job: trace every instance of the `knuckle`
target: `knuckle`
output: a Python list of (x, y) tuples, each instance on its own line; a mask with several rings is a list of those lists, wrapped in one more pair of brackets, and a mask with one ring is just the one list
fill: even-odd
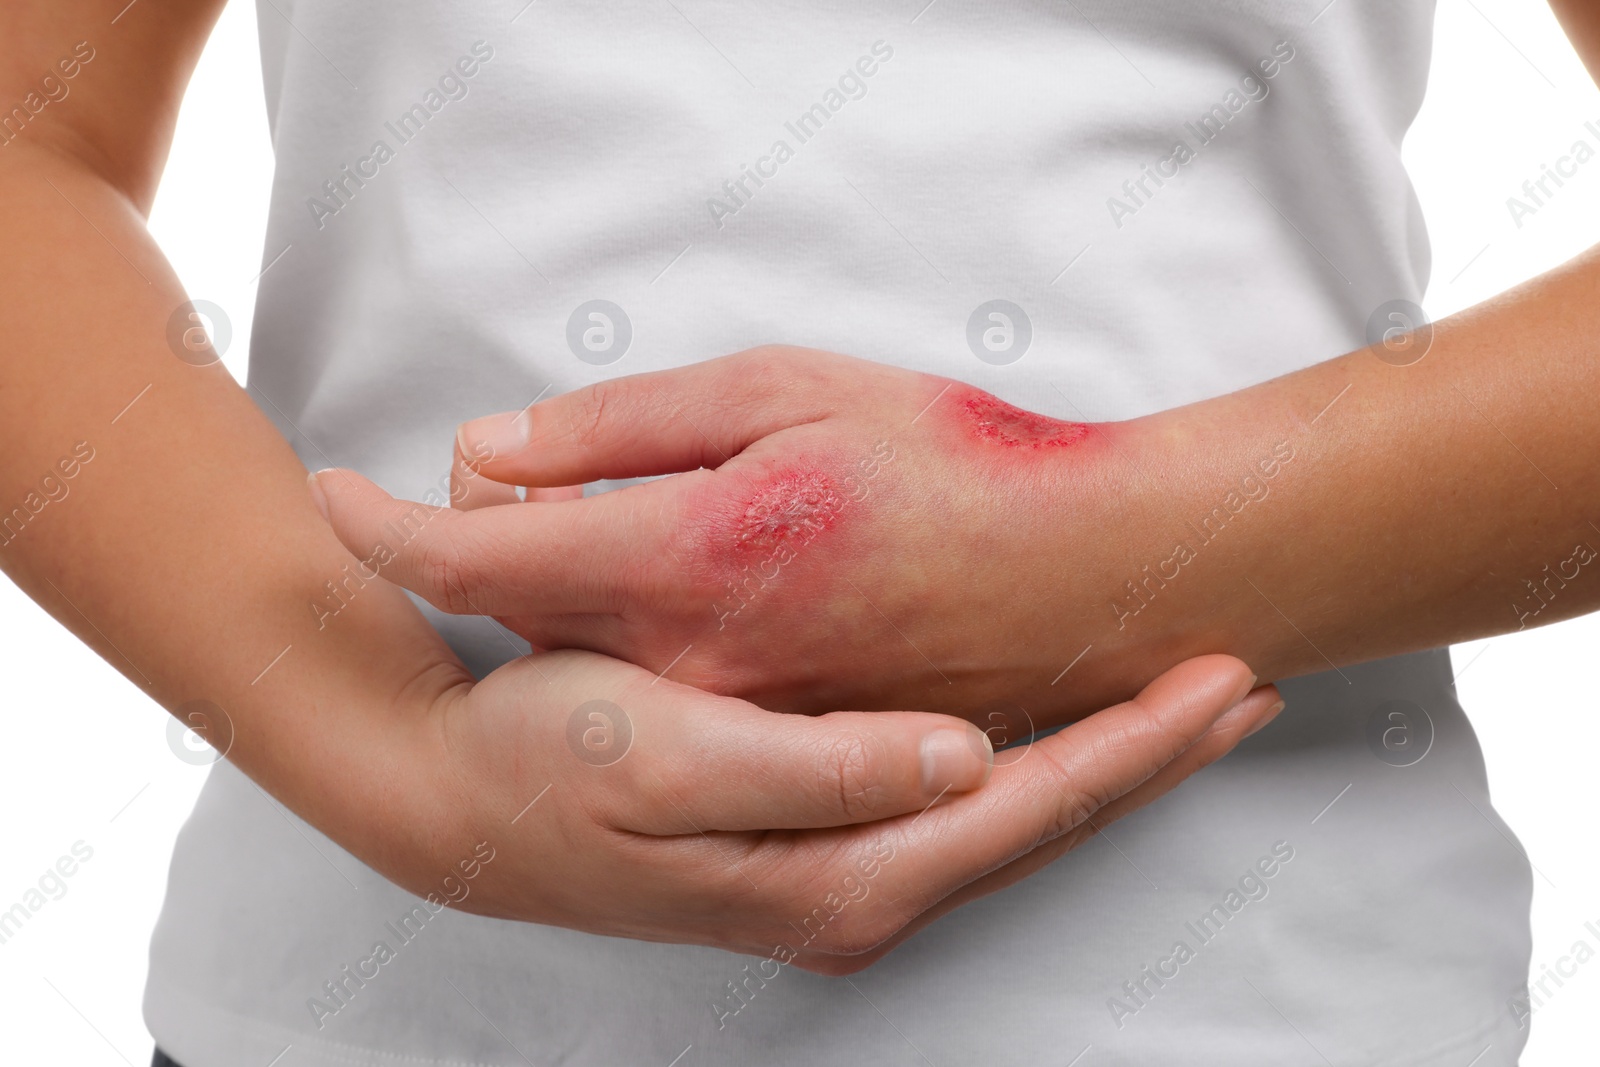
[(747, 351), (738, 357), (735, 373), (725, 378), (721, 399), (729, 411), (739, 411), (747, 407), (776, 397), (788, 404), (801, 399), (819, 383), (821, 367), (807, 350), (784, 345), (765, 345)]
[(1183, 694), (1178, 697), (1179, 713), (1176, 720), (1139, 699), (1133, 701), (1130, 710), (1137, 712), (1137, 718), (1116, 734), (1114, 738), (1119, 751), (1144, 751), (1146, 765), (1151, 773), (1166, 765), (1183, 753), (1196, 738), (1182, 725), (1195, 720), (1191, 710), (1193, 703), (1191, 695)]
[(763, 345), (737, 354), (715, 373), (707, 376), (702, 383), (699, 401), (708, 411), (713, 412), (721, 424), (736, 431), (744, 429), (753, 412), (776, 396), (784, 396), (792, 378), (791, 367), (792, 361), (781, 345)]
[[(647, 608), (653, 612), (668, 612), (681, 607), (686, 599), (686, 591), (679, 559), (692, 559), (676, 530), (652, 530), (644, 536), (627, 539), (609, 560), (609, 573), (594, 573), (591, 595), (604, 599), (620, 611), (630, 603)], [(675, 525), (674, 520), (666, 519), (664, 525)]]
[(883, 791), (877, 770), (882, 762), (881, 743), (854, 730), (833, 735), (823, 744), (819, 756), (819, 775), (825, 796), (829, 789), (836, 791), (838, 812), (848, 818), (859, 819), (871, 816)]
[(467, 614), (473, 612), (470, 591), (471, 571), (459, 546), (451, 537), (438, 536), (427, 539), (417, 550), (415, 566), (422, 593), (436, 608), (451, 614)]
[(736, 359), (741, 374), (751, 376), (762, 377), (787, 370), (794, 363), (793, 350), (787, 346), (776, 344), (763, 344), (739, 353)]
[(1113, 799), (1109, 791), (1102, 787), (1082, 787), (1064, 788), (1060, 802), (1053, 806), (1033, 847), (1038, 847), (1072, 833), (1091, 820), (1093, 813), (1101, 809)]
[(617, 405), (622, 387), (617, 380), (607, 379), (596, 383), (576, 396), (569, 412), (571, 438), (581, 446), (594, 446), (601, 438), (607, 429), (608, 421)]

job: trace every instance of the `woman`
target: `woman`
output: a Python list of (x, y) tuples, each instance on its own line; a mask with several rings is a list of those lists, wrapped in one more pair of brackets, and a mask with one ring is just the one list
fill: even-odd
[[(50, 331), (57, 362), (7, 361), (8, 472), (20, 488), (64, 441), (105, 437), (77, 511), (6, 546), (9, 573), (172, 709), (232, 728), (232, 743), (180, 841), (145, 1004), (153, 1034), (177, 1062), (711, 1062), (1288, 1062), (1513, 1063), (1525, 1032), (1512, 1004), (1527, 971), (1529, 871), (1504, 845), (1442, 645), (1531, 623), (1510, 605), (1574, 556), (1593, 473), (1587, 342), (1594, 265), (1585, 260), (1462, 320), (1414, 333), (1428, 252), (1397, 148), (1422, 94), (1431, 12), (1425, 4), (1052, 6), (724, 5), (262, 7), (263, 47), (278, 166), (251, 388), (298, 462), (220, 372), (165, 336), (190, 314), (141, 228), (178, 97), (217, 5), (122, 13), (73, 88), (79, 111), (39, 114), (8, 147), (9, 255), (18, 353)], [(16, 17), (15, 77), (72, 50), (83, 11), (57, 5)], [(1284, 683), (1289, 714), (1183, 790), (1057, 864), (1045, 863), (1220, 754), (1276, 713), (1277, 694), (1223, 652)], [(471, 425), (450, 484), (439, 451), (459, 421), (544, 397), (527, 415)], [(695, 468), (719, 468), (579, 501), (559, 486)], [(300, 467), (350, 467), (400, 495), (473, 513), (395, 505), (347, 471), (298, 486)], [(1023, 750), (989, 748), (1130, 696), (1144, 693)], [(908, 369), (781, 349), (690, 367), (774, 339)], [(760, 712), (738, 698), (783, 709), (921, 708), (810, 719)], [(384, 578), (423, 592), (455, 656)], [(1594, 607), (1576, 584), (1535, 621)], [(483, 613), (554, 649), (531, 659)], [(1592, 54), (1596, 35), (1573, 7), (1574, 40)], [(539, 486), (527, 505), (489, 484)]]

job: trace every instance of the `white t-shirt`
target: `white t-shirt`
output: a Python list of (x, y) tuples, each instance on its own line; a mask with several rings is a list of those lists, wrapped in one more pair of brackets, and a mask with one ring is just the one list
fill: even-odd
[[(311, 468), (348, 464), (413, 499), (444, 481), (456, 423), (619, 374), (680, 365), (774, 340), (829, 349), (964, 379), (1023, 406), (1065, 418), (1119, 419), (1227, 392), (1360, 347), (1375, 309), (1423, 293), (1430, 256), (1399, 148), (1426, 84), (1433, 8), (1426, 0), (988, 0), (615, 0), (609, 2), (270, 0), (259, 9), (277, 170), (251, 365), (252, 390)], [(227, 763), (217, 766), (177, 846), (166, 908), (155, 936), (145, 1014), (158, 1042), (185, 1066), (369, 1064), (1139, 1064), (1513, 1065), (1526, 1035), (1516, 1000), (1529, 960), (1530, 868), (1488, 801), (1484, 767), (1442, 650), (1291, 681), (1282, 718), (1162, 802), (1125, 820), (1028, 880), (943, 919), (849, 982), (709, 949), (640, 943), (426, 908), (272, 803)], [(452, 645), (479, 671), (512, 657), (514, 645), (487, 619), (441, 620)]]

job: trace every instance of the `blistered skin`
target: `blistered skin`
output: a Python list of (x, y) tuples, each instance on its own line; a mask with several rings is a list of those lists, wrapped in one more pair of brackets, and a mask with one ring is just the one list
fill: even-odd
[(1084, 440), (1091, 433), (1089, 424), (1058, 420), (1020, 409), (980, 390), (964, 388), (955, 399), (955, 408), (959, 417), (977, 438), (1005, 448), (1032, 451), (1052, 451), (1070, 447)]
[(813, 468), (783, 471), (761, 485), (749, 499), (734, 533), (734, 542), (741, 555), (766, 558), (784, 549), (792, 550), (835, 527), (845, 503), (845, 496), (828, 476)]
[(792, 563), (814, 550), (806, 547), (840, 527), (843, 515), (852, 501), (839, 481), (810, 463), (767, 472), (746, 486), (743, 494), (722, 500), (708, 509), (701, 534), (706, 570), (703, 576), (712, 588), (711, 617), (719, 631), (753, 604), (763, 599)]

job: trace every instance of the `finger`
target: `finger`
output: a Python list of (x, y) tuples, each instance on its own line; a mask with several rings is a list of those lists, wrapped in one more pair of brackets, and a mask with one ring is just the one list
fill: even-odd
[(896, 818), (880, 828), (855, 830), (858, 849), (887, 846), (893, 858), (876, 881), (884, 900), (896, 901), (895, 907), (864, 911), (813, 947), (829, 952), (858, 953), (888, 942), (901, 928), (963, 887), (1084, 826), (1101, 809), (1143, 785), (1197, 742), (1222, 715), (1245, 697), (1254, 681), (1248, 668), (1232, 656), (1209, 655), (1182, 662), (1156, 679), (1132, 700), (1097, 713), (1020, 751), (1017, 761), (997, 767), (987, 787), (946, 801), (916, 816)]
[(1285, 707), (1281, 695), (1274, 685), (1256, 687), (1241, 701), (1217, 720), (1200, 739), (1136, 788), (1115, 799), (1096, 813), (1090, 823), (1093, 832), (1134, 812), (1170, 792), (1194, 774), (1229, 753), (1242, 741), (1270, 723)]
[[(1098, 713), (1036, 743), (1009, 767), (1004, 789), (1032, 818), (1018, 823), (1007, 841), (1023, 852), (1069, 832), (1137, 789), (1179, 758), (1249, 695), (1256, 678), (1246, 665), (1234, 657), (1209, 654), (1180, 663), (1151, 682), (1133, 699)], [(988, 828), (969, 827), (967, 833), (981, 833)], [(1000, 803), (1003, 798), (997, 793), (990, 803)]]
[(536, 404), (523, 411), (497, 414), (463, 423), (457, 435), (462, 452), (477, 457), (484, 477), (514, 484), (548, 486), (663, 474), (720, 466), (754, 442), (787, 427), (816, 421), (833, 412), (841, 391), (828, 378), (845, 362), (852, 364), (850, 387), (861, 387), (855, 361), (806, 350), (771, 346), (671, 370), (611, 379)]
[(712, 697), (680, 685), (671, 689), (685, 698), (662, 702), (657, 688), (645, 714), (633, 714), (631, 726), (637, 761), (618, 763), (626, 799), (613, 816), (618, 828), (657, 836), (716, 831), (776, 830), (840, 826), (878, 820), (922, 810), (940, 796), (960, 794), (982, 786), (993, 766), (993, 753), (984, 734), (961, 718), (915, 712), (833, 713), (818, 717), (769, 712), (739, 701)]
[(625, 569), (625, 553), (637, 545), (649, 551), (649, 531), (636, 530), (631, 511), (601, 497), (586, 501), (554, 504), (521, 504), (462, 511), (395, 499), (360, 474), (332, 469), (311, 476), (312, 493), (339, 539), (357, 558), (370, 563), (387, 579), (413, 591), (441, 610), (456, 614), (513, 615), (527, 613), (604, 612), (614, 610), (619, 601), (618, 577)]
[[(450, 479), (452, 506), (460, 510), (473, 510), (483, 507), (523, 502), (516, 486), (479, 476), (483, 460), (478, 456), (464, 451), (459, 435), (455, 444)], [(525, 499), (530, 502), (556, 502), (583, 498), (583, 487), (579, 485), (528, 489)]]
[(545, 488), (535, 487), (527, 490), (526, 499), (531, 502), (557, 502), (569, 500), (584, 499), (584, 487), (580, 484)]
[(473, 456), (463, 452), (459, 439), (455, 446), (450, 475), (451, 506), (459, 510), (474, 510), (483, 507), (522, 502), (516, 487), (479, 476), (478, 468), (481, 461)]
[(804, 969), (831, 975), (854, 973), (872, 964), (937, 919), (966, 904), (1020, 882), (1092, 838), (1106, 826), (1169, 793), (1189, 777), (1229, 753), (1239, 742), (1269, 724), (1283, 708), (1282, 698), (1274, 685), (1255, 688), (1246, 698), (1220, 718), (1198, 741), (1136, 788), (1111, 802), (1075, 830), (1043, 845), (1012, 862), (961, 887), (910, 921), (890, 938), (867, 952), (848, 956), (807, 953), (795, 962)]

